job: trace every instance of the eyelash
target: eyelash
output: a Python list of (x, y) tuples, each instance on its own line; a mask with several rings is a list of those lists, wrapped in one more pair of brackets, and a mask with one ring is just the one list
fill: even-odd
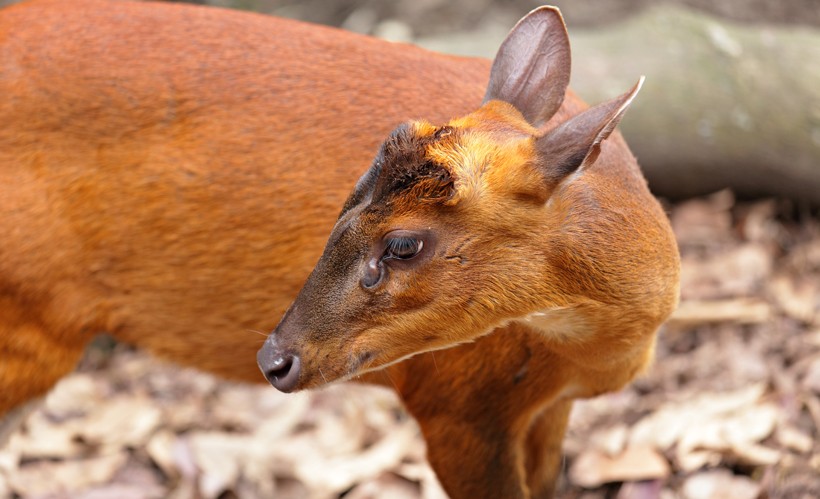
[(384, 258), (403, 260), (407, 260), (412, 258), (418, 254), (423, 248), (423, 241), (410, 237), (395, 237), (387, 240), (385, 249)]

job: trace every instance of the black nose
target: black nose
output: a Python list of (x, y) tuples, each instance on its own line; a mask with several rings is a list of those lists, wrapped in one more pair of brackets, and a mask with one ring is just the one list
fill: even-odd
[(257, 360), (260, 368), (268, 381), (277, 389), (286, 393), (293, 391), (297, 384), (301, 369), (301, 362), (299, 356), (292, 353), (280, 351), (273, 342), (269, 340), (264, 345), (257, 354)]

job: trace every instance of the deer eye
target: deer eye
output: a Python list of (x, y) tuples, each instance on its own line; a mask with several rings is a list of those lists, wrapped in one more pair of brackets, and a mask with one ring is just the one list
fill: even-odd
[(420, 252), (423, 247), (423, 241), (413, 237), (393, 237), (385, 240), (385, 246), (384, 259), (408, 260), (414, 257)]

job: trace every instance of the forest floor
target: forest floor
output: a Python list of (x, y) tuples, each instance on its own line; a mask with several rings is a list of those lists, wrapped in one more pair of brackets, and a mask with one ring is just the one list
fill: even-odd
[[(681, 306), (661, 333), (654, 367), (624, 391), (576, 403), (564, 447), (564, 470), (558, 498), (820, 498), (820, 221), (783, 202), (738, 203), (728, 191), (669, 207), (683, 257)], [(0, 453), (0, 497), (144, 498), (235, 497), (320, 498), (439, 498), (444, 496), (425, 460), (424, 444), (417, 427), (390, 391), (349, 384), (287, 396), (265, 385), (251, 386), (225, 382), (207, 375), (158, 362), (121, 344), (109, 350), (93, 347), (78, 372), (63, 380)]]

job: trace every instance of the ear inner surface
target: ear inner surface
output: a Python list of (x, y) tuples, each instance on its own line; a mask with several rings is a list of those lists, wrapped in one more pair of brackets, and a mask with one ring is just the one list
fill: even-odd
[(568, 36), (562, 16), (557, 8), (548, 6), (535, 9), (518, 22), (501, 45), (493, 63), (489, 82), (484, 102), (496, 99), (510, 103), (518, 109), (529, 123), (537, 127), (549, 120), (561, 106), (569, 83), (570, 75), (570, 49)]
[(582, 112), (536, 140), (536, 146), (544, 171), (548, 178), (557, 181), (581, 167), (595, 161), (600, 149), (600, 143), (612, 133), (643, 84), (643, 75), (634, 87), (628, 92), (616, 98)]

